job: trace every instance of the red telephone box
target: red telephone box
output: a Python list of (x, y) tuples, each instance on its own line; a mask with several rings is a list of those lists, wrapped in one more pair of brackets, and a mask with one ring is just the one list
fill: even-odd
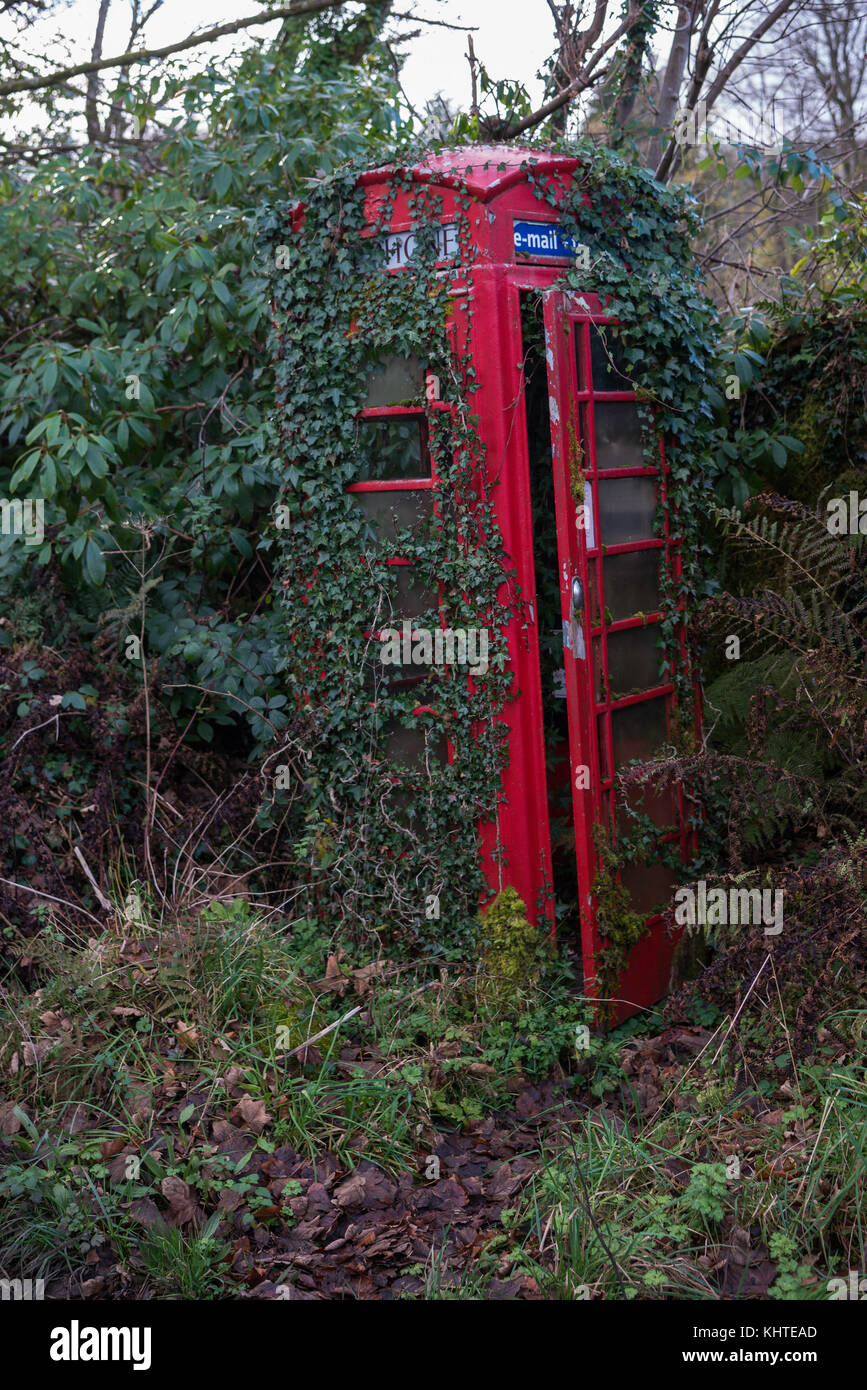
[[(676, 577), (680, 561), (666, 512), (666, 462), (663, 452), (648, 458), (642, 443), (635, 389), (619, 367), (614, 336), (599, 332), (608, 320), (588, 269), (586, 289), (565, 291), (557, 285), (580, 251), (561, 228), (556, 207), (539, 198), (536, 187), (567, 188), (580, 165), (577, 159), (500, 147), (476, 147), (438, 156), (407, 172), (396, 193), (390, 168), (362, 175), (368, 234), (382, 236), (382, 209), (388, 208), (385, 274), (411, 274), (417, 217), (411, 200), (421, 184), (437, 192), (439, 248), (444, 265), (463, 255), (456, 230), (461, 208), (472, 239), (472, 275), (453, 279), (454, 317), (459, 334), (473, 310), (472, 354), (479, 388), (474, 398), (501, 535), (526, 603), (524, 621), (511, 624), (507, 650), (519, 693), (501, 715), (508, 725), (509, 754), (497, 824), (480, 825), (480, 848), (492, 894), (505, 882), (514, 887), (540, 926), (556, 927), (549, 885), (566, 882), (579, 905), (585, 992), (599, 997), (596, 959), (602, 945), (594, 886), (600, 871), (599, 826), (615, 836), (625, 817), (615, 779), (618, 768), (669, 743), (676, 687), (660, 677), (661, 569)], [(649, 864), (624, 868), (620, 878), (650, 928), (630, 953), (609, 1018), (621, 1019), (659, 999), (667, 990), (675, 938), (666, 932), (659, 912), (677, 878), (670, 869)], [(677, 844), (684, 860), (693, 841), (685, 822), (683, 794), (678, 789), (643, 796), (642, 809), (660, 828), (660, 840)], [(381, 477), (349, 485), (361, 504), (375, 512), (379, 493), (419, 495), (436, 484), (430, 476)], [(405, 415), (407, 430), (422, 428), (420, 408), (369, 400), (362, 414), (367, 420)]]

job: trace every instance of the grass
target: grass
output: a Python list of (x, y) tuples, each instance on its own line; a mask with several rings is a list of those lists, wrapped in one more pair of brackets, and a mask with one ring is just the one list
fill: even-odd
[[(575, 1046), (588, 1015), (563, 966), (551, 961), (536, 988), (503, 1005), (470, 964), (431, 968), (414, 962), (341, 958), (339, 989), (326, 988), (336, 945), (312, 923), (258, 919), (244, 903), (214, 905), (195, 919), (166, 922), (138, 894), (132, 911), (128, 895), (113, 929), (95, 942), (49, 916), (39, 937), (5, 942), (14, 963), (0, 990), (0, 1119), (5, 1155), (0, 1173), (0, 1272), (9, 1277), (78, 1276), (109, 1249), (135, 1292), (185, 1298), (237, 1297), (218, 1199), (234, 1192), (246, 1226), (291, 1227), (291, 1182), (277, 1204), (250, 1159), (286, 1144), (313, 1160), (329, 1149), (348, 1167), (365, 1157), (393, 1175), (417, 1170), (417, 1152), (435, 1131), (511, 1107), (510, 1083), (541, 1079), (557, 1068), (574, 1071), (583, 1117), (534, 1157), (535, 1171), (460, 1280), (451, 1270), (445, 1243), (416, 1271), (428, 1300), (484, 1299), (494, 1280), (522, 1278), (548, 1298), (715, 1299), (719, 1297), (826, 1298), (829, 1279), (867, 1267), (863, 1181), (867, 1141), (866, 1010), (844, 1001), (821, 1025), (810, 1057), (793, 1055), (783, 995), (769, 991), (763, 1010), (733, 1019), (703, 1005), (695, 1017), (716, 1030), (699, 1057), (651, 1061), (651, 1100), (635, 1069), (659, 1016)], [(247, 1131), (248, 1152), (228, 1157), (206, 1140), (202, 1117), (230, 1117), (238, 1094), (269, 1122)], [(173, 1226), (165, 1202), (180, 1183), (199, 1203), (196, 1223)], [(327, 1033), (304, 1059), (285, 1054), (359, 1005), (358, 1015)], [(155, 1218), (144, 1231), (132, 1213), (139, 1202), (152, 1203)]]
[(758, 1291), (776, 1300), (828, 1299), (828, 1280), (867, 1267), (864, 1187), (867, 1122), (864, 1033), (867, 1011), (852, 1009), (832, 1014), (826, 1023), (849, 1038), (851, 1056), (839, 1065), (796, 1065), (793, 1079), (767, 1095), (771, 1109), (757, 1116), (744, 1103), (750, 1098), (732, 1091), (735, 1069), (709, 1055), (681, 1074), (651, 1119), (638, 1112), (626, 1118), (591, 1109), (580, 1128), (562, 1135), (562, 1145), (545, 1159), (509, 1224), (508, 1262), (499, 1253), (500, 1270), (533, 1275), (546, 1297), (558, 1299), (613, 1298), (717, 1299), (720, 1270), (724, 1270), (727, 1297), (755, 1297), (757, 1288), (749, 1283), (750, 1268), (758, 1273)]

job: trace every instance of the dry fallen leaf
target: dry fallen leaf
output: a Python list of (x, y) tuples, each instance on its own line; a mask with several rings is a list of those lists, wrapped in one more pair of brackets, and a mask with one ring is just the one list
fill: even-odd
[(160, 1213), (154, 1202), (149, 1198), (139, 1198), (130, 1203), (127, 1210), (132, 1219), (143, 1225), (149, 1226), (162, 1221)]
[(375, 961), (353, 972), (354, 987), (356, 994), (363, 998), (369, 994), (372, 980), (384, 978), (388, 967), (384, 961)]
[(233, 1123), (242, 1122), (256, 1133), (261, 1133), (265, 1126), (271, 1122), (272, 1117), (267, 1113), (264, 1101), (256, 1100), (248, 1094), (243, 1094), (229, 1118)]
[(195, 1027), (188, 1025), (179, 1019), (174, 1030), (176, 1037), (179, 1046), (186, 1049), (196, 1046), (199, 1041), (199, 1035)]
[(197, 1204), (188, 1184), (176, 1176), (166, 1176), (161, 1183), (161, 1192), (168, 1201), (171, 1209), (171, 1224), (179, 1226), (185, 1224), (193, 1219), (197, 1212)]
[(341, 951), (336, 954), (329, 955), (327, 962), (325, 976), (314, 984), (314, 988), (321, 992), (333, 992), (342, 997), (349, 987), (350, 981), (341, 971), (339, 963), (343, 953)]
[[(10, 1136), (18, 1132), (22, 1126), (22, 1121), (19, 1115), (15, 1113), (16, 1107), (14, 1101), (9, 1101), (0, 1106), (0, 1133)], [(25, 1112), (23, 1106), (17, 1108)]]
[(129, 1181), (138, 1171), (140, 1163), (139, 1157), (135, 1150), (125, 1149), (111, 1157), (107, 1165), (108, 1175), (111, 1182), (120, 1183)]

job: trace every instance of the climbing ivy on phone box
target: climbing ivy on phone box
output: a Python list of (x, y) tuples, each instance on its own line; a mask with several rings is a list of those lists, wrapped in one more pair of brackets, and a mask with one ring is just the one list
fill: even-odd
[(714, 413), (705, 392), (713, 360), (713, 310), (697, 289), (687, 244), (691, 215), (684, 198), (604, 151), (558, 152), (475, 146), (377, 170), (344, 169), (318, 182), (304, 205), (270, 208), (260, 221), (264, 251), (271, 263), (283, 490), (274, 507), (288, 692), (305, 722), (288, 753), (305, 783), (303, 834), (309, 853), (309, 905), (361, 935), (398, 936), (435, 955), (461, 951), (478, 932), (478, 911), (508, 885), (540, 932), (579, 939), (587, 994), (623, 999), (607, 1016), (622, 1017), (665, 992), (672, 948), (657, 912), (694, 840), (683, 787), (669, 784), (627, 798), (616, 774), (634, 758), (651, 759), (692, 725), (692, 685), (683, 638), (697, 589), (691, 561), (704, 497), (715, 481), (706, 438)]

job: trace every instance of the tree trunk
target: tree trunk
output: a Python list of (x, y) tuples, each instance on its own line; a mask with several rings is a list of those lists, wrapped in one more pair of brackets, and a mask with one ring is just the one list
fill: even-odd
[[(680, 0), (677, 11), (677, 23), (660, 91), (657, 116), (657, 123), (663, 132), (671, 131), (674, 116), (678, 106), (683, 80), (688, 60), (695, 17), (696, 0)], [(650, 144), (646, 163), (654, 170), (658, 164), (662, 153), (662, 136), (655, 136)]]
[[(101, 130), (97, 102), (100, 79), (95, 71), (88, 76), (85, 107), (87, 137), (89, 143), (96, 144), (101, 138)], [(92, 63), (101, 60), (105, 25), (111, 0), (100, 0), (100, 5), (91, 59)]]

